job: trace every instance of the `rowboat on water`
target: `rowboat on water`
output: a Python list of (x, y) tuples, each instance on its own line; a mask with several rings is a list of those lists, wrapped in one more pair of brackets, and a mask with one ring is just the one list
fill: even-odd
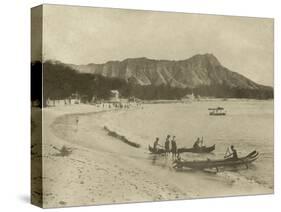
[(205, 147), (205, 146), (197, 148), (179, 148), (177, 152), (178, 152), (178, 154), (186, 152), (195, 153), (209, 153), (215, 150), (215, 144), (209, 147)]
[(217, 171), (219, 171), (219, 168), (230, 167), (236, 167), (241, 165), (245, 165), (248, 169), (248, 165), (258, 159), (259, 155), (260, 154), (256, 151), (253, 151), (246, 156), (236, 159), (231, 158), (219, 160), (209, 160), (211, 159), (204, 160), (190, 161), (176, 160), (172, 163), (174, 163), (174, 168), (179, 169), (186, 168), (193, 169), (197, 169), (201, 170), (208, 169), (216, 168)]
[(219, 107), (215, 108), (208, 108), (209, 112), (210, 110), (209, 115), (218, 116), (222, 116), (226, 115), (226, 113), (223, 107)]

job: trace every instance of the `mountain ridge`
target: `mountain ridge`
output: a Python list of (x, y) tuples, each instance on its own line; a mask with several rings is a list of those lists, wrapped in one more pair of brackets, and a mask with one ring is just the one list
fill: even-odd
[(238, 73), (231, 71), (222, 65), (214, 55), (209, 54), (197, 55), (184, 60), (156, 60), (143, 57), (139, 58), (130, 58), (120, 61), (109, 61), (103, 64), (92, 64), (82, 65), (68, 64), (53, 60), (45, 60), (42, 65), (40, 61), (31, 63), (32, 71), (35, 75), (43, 65), (44, 91), (45, 97), (55, 99), (68, 97), (74, 93), (78, 93), (87, 97), (89, 102), (94, 97), (104, 99), (109, 98), (111, 90), (119, 90), (120, 94), (123, 98), (129, 98), (133, 96), (137, 98), (146, 100), (165, 99), (180, 99), (193, 92), (195, 96), (222, 98), (238, 98), (261, 99), (272, 99), (274, 95), (273, 88), (256, 83)]
[(184, 60), (163, 60), (151, 59), (144, 57), (132, 58), (128, 58), (121, 61), (115, 60), (100, 64), (90, 63), (86, 65), (82, 65), (66, 64), (81, 73), (85, 73), (98, 74), (106, 77), (123, 79), (131, 83), (144, 86), (149, 85), (153, 85), (157, 86), (162, 85), (168, 85), (172, 87), (184, 88), (188, 87), (193, 88), (200, 86), (221, 85), (225, 85), (231, 88), (253, 89), (270, 88), (270, 86), (261, 85), (238, 73), (230, 70), (222, 65), (219, 61), (213, 54), (208, 53), (206, 54), (198, 54)]

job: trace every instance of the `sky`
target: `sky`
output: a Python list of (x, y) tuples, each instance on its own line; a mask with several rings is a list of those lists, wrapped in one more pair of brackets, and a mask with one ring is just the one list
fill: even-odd
[[(51, 5), (44, 5), (43, 10), (43, 60), (58, 60), (65, 63), (79, 64), (98, 63), (103, 63), (112, 60), (123, 60), (127, 58), (144, 57), (156, 59), (183, 60), (197, 54), (211, 53), (217, 57), (221, 64), (231, 70), (239, 73), (258, 83), (273, 86), (273, 40), (273, 19), (209, 15), (168, 12), (160, 12), (133, 10), (112, 9)], [(31, 59), (36, 59), (35, 53)]]

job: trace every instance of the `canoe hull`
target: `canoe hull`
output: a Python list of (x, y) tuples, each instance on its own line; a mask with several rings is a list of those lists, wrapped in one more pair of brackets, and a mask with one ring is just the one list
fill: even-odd
[[(179, 148), (177, 151), (178, 154), (186, 152), (195, 153), (209, 153), (215, 150), (215, 145), (214, 145), (210, 147), (198, 148), (200, 149), (192, 148)], [(148, 148), (151, 153), (156, 154), (162, 154), (166, 152), (165, 149), (157, 149), (157, 151), (154, 150), (154, 148), (152, 148), (149, 144)]]
[(165, 153), (165, 150), (163, 149), (157, 149), (157, 151), (154, 151), (156, 150), (149, 145), (148, 147), (149, 151), (153, 154), (161, 154)]
[(255, 151), (251, 152), (251, 153), (244, 157), (236, 159), (213, 160), (195, 161), (175, 161), (174, 164), (175, 164), (174, 168), (184, 168), (184, 167), (192, 169), (202, 169), (200, 170), (207, 169), (215, 168), (217, 169), (223, 167), (235, 167), (241, 165), (245, 165), (247, 166), (251, 163), (258, 159), (259, 155), (259, 153)]
[(210, 153), (215, 150), (215, 145), (213, 145), (213, 146), (201, 148), (197, 149), (199, 148), (180, 148), (178, 149), (178, 153), (190, 152), (191, 153)]
[(216, 116), (224, 116), (227, 114), (224, 112), (210, 112), (209, 115)]

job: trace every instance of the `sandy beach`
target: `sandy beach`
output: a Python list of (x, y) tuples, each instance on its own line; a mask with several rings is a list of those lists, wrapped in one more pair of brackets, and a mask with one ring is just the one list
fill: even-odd
[[(159, 179), (149, 167), (139, 164), (125, 156), (119, 155), (116, 158), (116, 153), (121, 147), (125, 152), (128, 147), (131, 153), (138, 152), (139, 150), (106, 135), (101, 125), (99, 129), (95, 132), (91, 132), (96, 139), (91, 142), (95, 142), (96, 149), (90, 148), (84, 145), (79, 145), (79, 140), (88, 135), (79, 135), (80, 128), (76, 131), (74, 124), (69, 124), (77, 115), (72, 114), (77, 114), (102, 113), (102, 109), (87, 105), (73, 105), (66, 107), (57, 107), (44, 109), (43, 118), (43, 125), (44, 129), (43, 136), (43, 204), (43, 208), (99, 204), (130, 202), (135, 202), (171, 199), (175, 199), (188, 195), (184, 192), (181, 192), (179, 188), (169, 182), (165, 183)], [(64, 147), (69, 151), (69, 155), (65, 155), (60, 150)]]
[[(226, 196), (256, 194), (268, 194), (273, 192), (272, 186), (268, 187), (254, 179), (243, 177), (235, 172), (208, 173), (198, 172), (177, 172), (172, 167), (172, 161), (170, 157), (154, 156), (148, 153), (147, 144), (152, 142), (151, 138), (138, 139), (132, 131), (126, 130), (126, 119), (133, 129), (145, 129), (149, 135), (149, 129), (139, 125), (142, 125), (127, 118), (134, 117), (140, 113), (145, 116), (145, 112), (150, 116), (150, 109), (133, 108), (128, 110), (119, 110), (80, 104), (76, 105), (63, 106), (44, 108), (43, 117), (43, 144), (42, 148), (43, 166), (43, 208), (116, 203), (170, 200), (215, 196)], [(109, 129), (116, 131), (122, 135), (126, 132), (126, 138), (141, 145), (138, 149), (113, 136), (109, 136), (105, 126)], [(32, 160), (38, 159), (38, 155), (34, 154)], [(36, 184), (36, 175), (33, 182)], [(155, 111), (154, 105), (151, 111)], [(153, 131), (157, 132), (156, 127)], [(31, 195), (40, 195), (34, 193)], [(120, 121), (124, 122), (123, 126)]]

